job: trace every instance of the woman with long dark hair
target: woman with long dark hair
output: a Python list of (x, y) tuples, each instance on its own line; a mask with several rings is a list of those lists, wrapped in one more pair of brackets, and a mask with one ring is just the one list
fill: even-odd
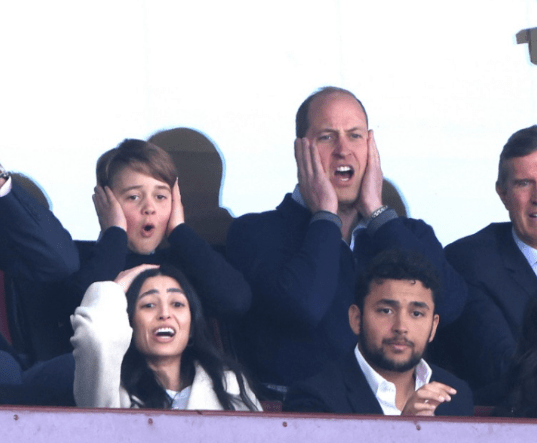
[(211, 343), (199, 298), (184, 275), (172, 266), (143, 265), (120, 273), (114, 282), (97, 282), (89, 287), (80, 306), (71, 319), (75, 333), (72, 339), (76, 364), (74, 390), (76, 405), (88, 407), (133, 407), (189, 409), (261, 410), (261, 406), (235, 363), (221, 355)]

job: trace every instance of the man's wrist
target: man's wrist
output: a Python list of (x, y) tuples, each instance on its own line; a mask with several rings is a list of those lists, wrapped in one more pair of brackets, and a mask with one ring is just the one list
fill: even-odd
[(387, 206), (383, 210), (378, 213), (374, 218), (369, 218), (366, 224), (367, 228), (367, 231), (370, 236), (373, 236), (379, 228), (389, 221), (398, 218), (398, 216), (395, 210)]
[(310, 221), (310, 224), (316, 221), (321, 220), (325, 220), (330, 221), (337, 225), (340, 230), (341, 230), (342, 226), (342, 222), (339, 216), (336, 214), (332, 212), (323, 210), (321, 210), (314, 213)]

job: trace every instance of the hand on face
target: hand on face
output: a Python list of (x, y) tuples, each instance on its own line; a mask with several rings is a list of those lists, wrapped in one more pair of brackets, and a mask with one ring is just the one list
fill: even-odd
[(458, 392), (451, 387), (438, 382), (430, 382), (414, 392), (412, 396), (408, 399), (402, 412), (402, 415), (434, 416), (435, 411), (439, 404), (451, 401), (451, 396), (456, 394)]
[(127, 232), (127, 222), (121, 206), (111, 189), (107, 185), (104, 189), (100, 186), (97, 186), (94, 191), (96, 191), (92, 197), (101, 228), (102, 233), (111, 226), (116, 226), (121, 228)]
[(121, 286), (124, 292), (126, 293), (132, 282), (139, 274), (149, 269), (158, 268), (160, 265), (148, 264), (143, 264), (133, 268), (120, 272), (114, 281)]
[(169, 236), (174, 229), (185, 221), (184, 214), (184, 209), (182, 204), (178, 180), (176, 180), (174, 185), (172, 189), (172, 207), (169, 221), (167, 227), (166, 236)]
[(383, 177), (380, 162), (380, 158), (374, 138), (373, 130), (369, 130), (368, 135), (368, 154), (367, 165), (362, 180), (359, 197), (356, 203), (356, 207), (359, 212), (364, 218), (368, 218), (374, 211), (382, 206), (382, 191)]
[(322, 165), (317, 147), (306, 138), (297, 138), (295, 141), (295, 157), (298, 169), (298, 178), (300, 191), (305, 202), (310, 210), (314, 213), (322, 210), (337, 214), (338, 206), (338, 197)]
[[(0, 178), (0, 188), (4, 185), (7, 180), (3, 178)], [(0, 163), (0, 172), (2, 172), (3, 167)]]

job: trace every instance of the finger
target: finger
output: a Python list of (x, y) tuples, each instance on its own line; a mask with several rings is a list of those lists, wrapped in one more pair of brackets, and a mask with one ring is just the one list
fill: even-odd
[(321, 161), (319, 152), (317, 147), (313, 142), (310, 147), (312, 171), (314, 175), (326, 174), (325, 173), (324, 168)]
[(181, 197), (180, 190), (178, 182), (178, 178), (176, 178), (175, 183), (173, 187), (172, 194), (173, 197), (180, 201), (181, 199)]
[(415, 392), (419, 399), (424, 400), (431, 402), (434, 401), (442, 402), (447, 401), (451, 401), (451, 397), (450, 393), (446, 390), (440, 387), (426, 385)]
[(119, 203), (115, 195), (111, 189), (107, 185), (104, 189), (108, 202), (112, 204), (116, 203), (120, 204)]
[(92, 196), (92, 198), (97, 215), (100, 216), (104, 210), (105, 204), (104, 200), (106, 199), (104, 192), (102, 188), (96, 187), (94, 190), (95, 193)]
[(434, 416), (434, 410), (425, 410), (421, 411), (417, 411), (414, 415), (419, 416)]
[(297, 163), (299, 183), (303, 183), (311, 176), (311, 172), (309, 172), (307, 155), (306, 150), (307, 150), (306, 145), (307, 141), (304, 137), (303, 139), (297, 138), (295, 141), (295, 158)]
[(438, 382), (434, 381), (427, 384), (423, 386), (431, 389), (436, 390), (439, 392), (446, 392), (449, 394), (453, 395), (457, 393), (457, 391), (452, 387), (448, 385)]
[(369, 130), (368, 135), (368, 163), (374, 165), (380, 165), (380, 157), (374, 136), (374, 134), (373, 130)]
[(120, 272), (114, 281), (121, 286), (124, 292), (126, 293), (132, 282), (138, 275), (146, 270), (151, 269), (158, 268), (160, 265), (150, 264), (143, 264), (133, 268)]

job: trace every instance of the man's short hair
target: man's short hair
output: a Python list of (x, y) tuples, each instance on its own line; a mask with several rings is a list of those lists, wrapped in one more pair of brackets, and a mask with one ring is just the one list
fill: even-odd
[(357, 282), (355, 294), (355, 303), (363, 313), (364, 300), (370, 291), (372, 282), (379, 283), (384, 280), (408, 280), (420, 281), (424, 287), (431, 290), (433, 302), (435, 306), (435, 313), (437, 302), (440, 298), (440, 281), (437, 273), (429, 261), (422, 255), (416, 252), (396, 250), (390, 250), (382, 252), (375, 256), (368, 266), (366, 270), (359, 278)]
[(537, 125), (533, 125), (533, 126), (519, 130), (510, 136), (501, 153), (499, 163), (497, 184), (499, 187), (504, 188), (507, 180), (508, 172), (505, 162), (510, 159), (525, 156), (537, 151)]
[(107, 186), (112, 188), (115, 177), (126, 167), (129, 167), (140, 173), (148, 175), (158, 180), (167, 183), (172, 189), (177, 178), (177, 172), (172, 159), (167, 152), (155, 145), (146, 141), (134, 139), (125, 139), (121, 144), (101, 155), (97, 162), (96, 171), (97, 184), (103, 187)]
[(334, 93), (340, 93), (349, 95), (355, 99), (361, 107), (365, 115), (366, 120), (366, 124), (368, 124), (368, 117), (365, 108), (360, 100), (351, 92), (345, 89), (331, 86), (327, 86), (319, 89), (309, 96), (300, 106), (296, 115), (296, 138), (304, 138), (309, 127), (308, 115), (310, 106), (314, 99), (322, 95), (326, 95)]

